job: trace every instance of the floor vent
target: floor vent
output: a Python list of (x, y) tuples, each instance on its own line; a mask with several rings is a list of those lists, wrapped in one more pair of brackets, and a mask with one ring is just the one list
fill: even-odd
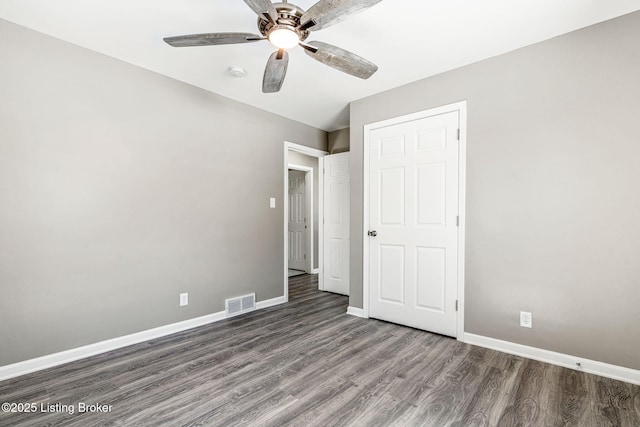
[(247, 295), (238, 297), (225, 300), (225, 308), (226, 316), (230, 317), (245, 313), (256, 309), (255, 300), (255, 293)]

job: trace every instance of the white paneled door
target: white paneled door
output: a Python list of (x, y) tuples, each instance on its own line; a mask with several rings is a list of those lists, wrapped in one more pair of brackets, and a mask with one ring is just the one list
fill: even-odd
[(324, 229), (323, 246), (324, 250), (323, 263), (324, 272), (323, 277), (323, 290), (346, 295), (349, 295), (349, 206), (350, 196), (349, 152), (324, 156)]
[(369, 316), (376, 318), (455, 337), (457, 324), (456, 304), (457, 296), (458, 249), (459, 111), (447, 113), (369, 130), (369, 234), (367, 238), (369, 243)]
[(288, 246), (289, 250), (288, 259), (288, 267), (292, 269), (306, 271), (307, 262), (306, 257), (307, 216), (306, 211), (306, 181), (305, 183), (306, 171), (289, 170), (289, 195), (288, 232)]

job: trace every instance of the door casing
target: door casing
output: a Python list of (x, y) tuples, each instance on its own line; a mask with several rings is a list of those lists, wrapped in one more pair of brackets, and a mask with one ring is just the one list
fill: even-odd
[(370, 205), (369, 194), (370, 188), (369, 184), (370, 174), (369, 166), (370, 146), (369, 136), (372, 130), (417, 120), (455, 111), (459, 112), (460, 122), (459, 155), (459, 201), (458, 268), (457, 295), (458, 304), (457, 319), (457, 340), (462, 341), (464, 334), (464, 310), (465, 304), (464, 300), (465, 266), (465, 231), (466, 157), (467, 117), (467, 106), (465, 101), (455, 103), (423, 111), (364, 125), (363, 154), (363, 190), (364, 194), (363, 215), (363, 237), (362, 241), (363, 255), (363, 316), (369, 318), (370, 283), (369, 270), (370, 266), (369, 239), (367, 233), (370, 229), (369, 219)]
[[(318, 158), (318, 167), (319, 171), (323, 171), (323, 157), (330, 153), (288, 141), (284, 141), (283, 195), (283, 243), (283, 276), (284, 300), (288, 303), (288, 170), (291, 168), (289, 164), (289, 152), (294, 151), (312, 157)], [(318, 213), (321, 217), (318, 223), (318, 235), (323, 236), (323, 224), (321, 219), (323, 214), (323, 179), (319, 179), (318, 203), (319, 201)], [(318, 246), (319, 272), (318, 282), (320, 287), (322, 282), (322, 268), (323, 246), (322, 239), (319, 238)], [(309, 261), (313, 266), (313, 251), (308, 252)], [(313, 245), (313, 228), (309, 231), (311, 245)], [(309, 168), (305, 166), (290, 165), (294, 168)], [(309, 224), (313, 227), (313, 218), (310, 217)], [(311, 214), (313, 213), (311, 208)]]

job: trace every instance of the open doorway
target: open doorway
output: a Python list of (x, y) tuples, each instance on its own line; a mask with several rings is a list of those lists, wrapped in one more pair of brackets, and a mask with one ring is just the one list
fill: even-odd
[[(319, 274), (318, 283), (322, 283), (322, 228), (323, 196), (322, 179), (323, 158), (327, 152), (285, 141), (284, 146), (284, 251), (284, 266), (283, 270), (284, 296), (288, 299), (288, 284), (290, 267), (294, 266), (292, 274), (304, 273)], [(302, 207), (306, 208), (306, 215), (302, 214)], [(305, 190), (303, 196), (301, 187)]]

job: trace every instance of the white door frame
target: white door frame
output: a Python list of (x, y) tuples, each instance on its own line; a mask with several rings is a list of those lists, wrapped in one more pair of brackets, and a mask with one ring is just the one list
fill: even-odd
[[(321, 219), (323, 215), (323, 198), (324, 192), (322, 179), (320, 179), (323, 168), (323, 157), (330, 153), (288, 141), (284, 141), (283, 196), (284, 201), (283, 205), (284, 209), (283, 214), (283, 252), (284, 256), (283, 277), (284, 299), (288, 302), (288, 207), (288, 181), (289, 159), (289, 151), (294, 151), (318, 159), (319, 181), (318, 201), (319, 199), (318, 211)], [(322, 284), (322, 271), (323, 243), (320, 236), (323, 236), (323, 220), (318, 220), (318, 234), (319, 238), (318, 247), (319, 251), (318, 258), (319, 277), (318, 283)], [(313, 228), (313, 223), (309, 222), (312, 226), (311, 231)], [(312, 264), (313, 258), (309, 257)], [(313, 230), (309, 234), (313, 236)]]
[[(305, 264), (305, 273), (313, 273), (313, 259), (314, 253), (313, 249), (314, 245), (313, 230), (314, 219), (313, 208), (313, 178), (314, 180), (313, 168), (306, 166), (293, 164), (289, 163), (288, 166), (288, 170), (293, 170), (305, 172), (305, 205), (306, 217), (305, 242), (305, 253), (307, 256)], [(288, 197), (285, 197), (287, 201), (285, 215), (289, 215)], [(288, 246), (288, 238), (286, 243)]]
[(451, 112), (459, 112), (460, 128), (459, 151), (459, 223), (458, 246), (458, 272), (457, 295), (458, 304), (457, 319), (457, 340), (462, 341), (464, 334), (464, 323), (465, 251), (465, 226), (466, 160), (467, 108), (466, 100), (456, 103), (369, 124), (364, 126), (363, 152), (364, 203), (363, 208), (363, 239), (362, 243), (363, 251), (363, 316), (369, 318), (370, 281), (369, 274), (369, 238), (366, 234), (369, 230), (370, 189), (369, 182), (370, 177), (369, 162), (370, 153), (369, 148), (369, 135), (372, 130), (411, 121), (417, 120)]

